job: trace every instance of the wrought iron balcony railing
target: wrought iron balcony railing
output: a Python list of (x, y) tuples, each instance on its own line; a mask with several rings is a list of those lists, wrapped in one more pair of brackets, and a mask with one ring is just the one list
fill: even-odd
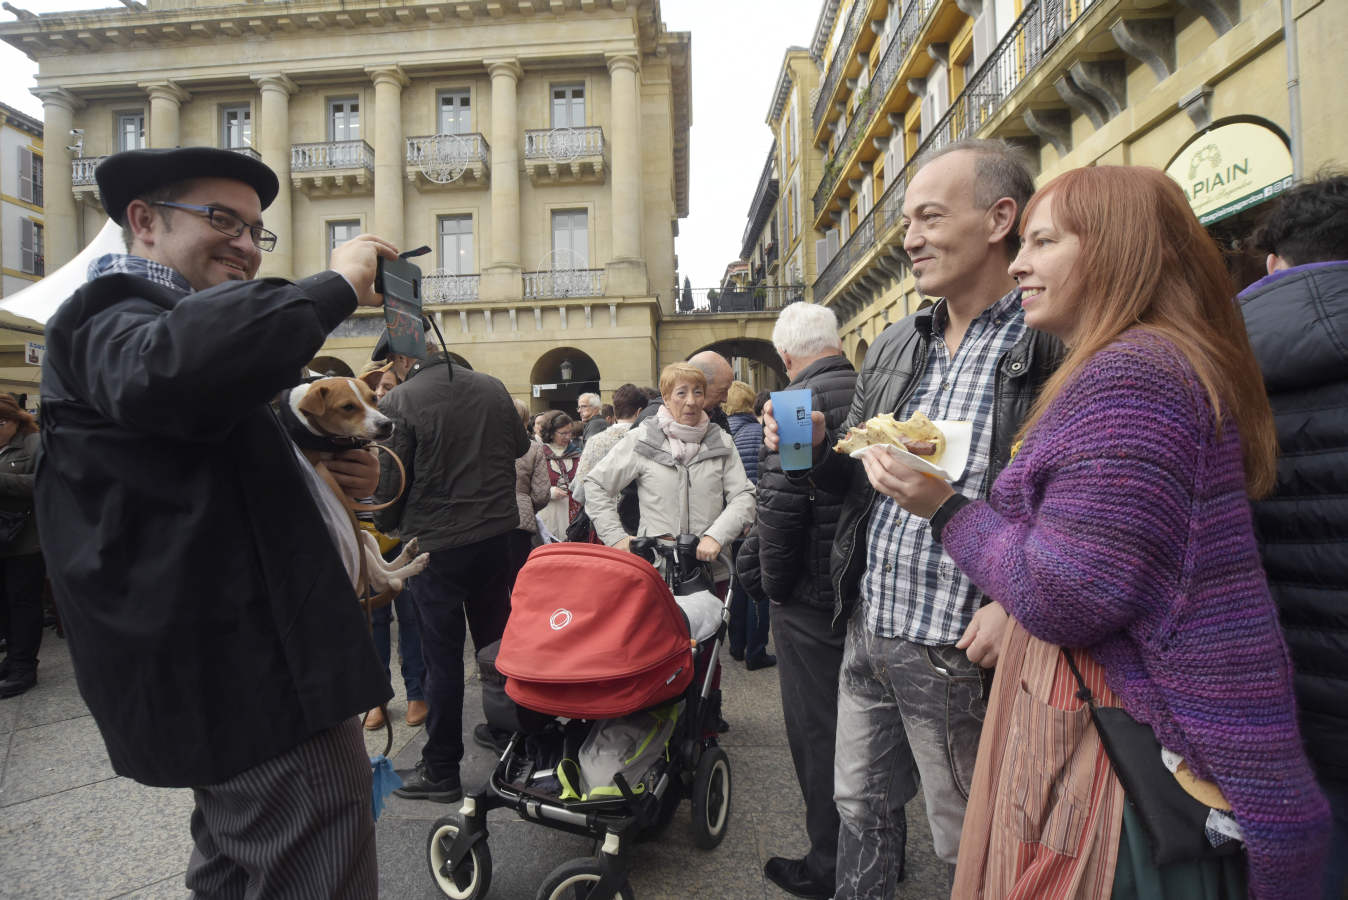
[(603, 156), (604, 150), (603, 130), (599, 125), (579, 128), (561, 128), (525, 131), (525, 159), (561, 162), (570, 162), (583, 157)]
[(817, 134), (832, 102), (835, 91), (850, 61), (851, 54), (861, 30), (869, 16), (870, 0), (853, 0), (847, 24), (831, 61), (812, 112), (813, 133)]
[(531, 300), (576, 297), (597, 297), (603, 294), (604, 269), (560, 269), (551, 271), (529, 272), (523, 273), (524, 287), (524, 299)]
[(291, 172), (311, 172), (341, 169), (364, 169), (374, 172), (374, 153), (369, 144), (362, 140), (353, 141), (336, 141), (296, 144), (291, 146)]
[(479, 295), (480, 276), (476, 274), (459, 275), (447, 273), (442, 270), (434, 270), (422, 278), (422, 295), (424, 303), (452, 303), (477, 301)]
[(900, 67), (929, 16), (940, 0), (912, 0), (904, 9), (897, 28), (865, 93), (864, 97), (849, 122), (834, 158), (829, 164), (813, 198), (816, 217), (823, 211), (845, 171), (852, 154), (869, 129), (879, 110), (883, 108), (885, 100), (896, 81)]
[(704, 289), (678, 290), (675, 312), (682, 315), (708, 315), (721, 313), (768, 312), (779, 310), (792, 303), (805, 300), (805, 285), (757, 285), (723, 289)]
[(406, 137), (406, 165), (422, 171), (430, 181), (444, 184), (453, 180), (469, 168), (484, 169), (489, 165), (490, 145), (480, 133), (463, 134), (442, 134)]
[(77, 187), (97, 184), (94, 174), (96, 167), (108, 156), (104, 155), (95, 157), (79, 157), (72, 159), (72, 187)]
[(847, 274), (898, 226), (907, 183), (914, 172), (916, 161), (928, 152), (974, 135), (993, 117), (1017, 86), (1040, 65), (1054, 44), (1073, 27), (1098, 0), (1030, 0), (1022, 13), (927, 136), (905, 166), (890, 182), (880, 200), (819, 274), (814, 284), (814, 296), (818, 302), (824, 302)]

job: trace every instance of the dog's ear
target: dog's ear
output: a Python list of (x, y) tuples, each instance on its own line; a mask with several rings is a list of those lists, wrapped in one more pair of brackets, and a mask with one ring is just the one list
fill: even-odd
[(309, 415), (318, 416), (322, 414), (326, 407), (326, 400), (329, 390), (328, 386), (313, 384), (298, 404), (299, 411)]

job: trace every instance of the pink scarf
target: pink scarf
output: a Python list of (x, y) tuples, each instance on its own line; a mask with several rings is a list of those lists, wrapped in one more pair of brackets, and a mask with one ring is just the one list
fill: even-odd
[(687, 465), (697, 453), (704, 438), (710, 421), (704, 410), (697, 425), (684, 425), (675, 420), (670, 413), (666, 405), (662, 404), (656, 414), (658, 426), (668, 439), (671, 454), (678, 460)]

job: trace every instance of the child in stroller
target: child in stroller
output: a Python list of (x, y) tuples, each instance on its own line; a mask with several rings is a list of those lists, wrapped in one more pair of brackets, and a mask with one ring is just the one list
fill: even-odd
[[(633, 539), (630, 553), (591, 544), (563, 543), (538, 548), (518, 573), (510, 619), (493, 663), (494, 645), (479, 653), (489, 724), (513, 734), (486, 785), (466, 796), (458, 814), (436, 820), (428, 836), (427, 857), (432, 879), (444, 895), (459, 900), (486, 896), (492, 876), (486, 813), (509, 806), (524, 820), (595, 839), (597, 853), (563, 863), (551, 872), (538, 891), (538, 898), (586, 897), (592, 900), (633, 897), (628, 881), (633, 843), (656, 834), (670, 822), (683, 796), (691, 798), (693, 841), (701, 849), (715, 848), (723, 838), (729, 821), (731, 784), (729, 761), (715, 737), (720, 708), (718, 649), (726, 628), (725, 607), (711, 592), (710, 570), (696, 559), (697, 536)], [(503, 693), (490, 682), (497, 672), (505, 676)]]

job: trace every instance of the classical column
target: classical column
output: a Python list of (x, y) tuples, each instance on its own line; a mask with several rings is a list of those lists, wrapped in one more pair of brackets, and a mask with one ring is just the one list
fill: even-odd
[(610, 139), (612, 166), (610, 177), (612, 216), (612, 257), (606, 268), (606, 294), (623, 296), (644, 295), (648, 290), (642, 244), (642, 195), (639, 93), (637, 59), (629, 54), (613, 54), (607, 60), (611, 81), (611, 111), (612, 133)]
[(274, 202), (264, 213), (264, 220), (268, 228), (279, 236), (274, 252), (263, 254), (262, 275), (289, 278), (295, 277), (293, 251), (295, 239), (292, 227), (290, 169), (289, 98), (299, 88), (290, 78), (280, 73), (252, 76), (260, 91), (259, 121), (255, 130), (255, 146), (261, 154), (263, 160), (276, 174), (280, 183), (280, 190)]
[(522, 295), (520, 252), (520, 136), (517, 119), (517, 85), (523, 70), (516, 59), (486, 60), (492, 84), (491, 159), (491, 227), (490, 264), (482, 273), (480, 292), (483, 299), (519, 299)]
[(84, 102), (62, 88), (44, 88), (31, 90), (44, 104), (44, 148), (43, 156), (45, 269), (50, 273), (73, 258), (80, 249), (80, 218), (72, 191), (72, 155), (67, 146), (76, 142), (70, 131), (74, 126), (73, 112), (84, 106)]
[(172, 148), (180, 146), (180, 104), (191, 98), (190, 94), (172, 81), (155, 82), (143, 83), (138, 85), (147, 92), (150, 102), (150, 113), (148, 126), (149, 136), (148, 146), (152, 148)]
[(375, 86), (375, 110), (373, 144), (375, 163), (374, 193), (375, 201), (373, 232), (394, 244), (401, 250), (410, 249), (402, 246), (404, 238), (404, 154), (401, 107), (401, 90), (411, 81), (397, 65), (366, 68)]

